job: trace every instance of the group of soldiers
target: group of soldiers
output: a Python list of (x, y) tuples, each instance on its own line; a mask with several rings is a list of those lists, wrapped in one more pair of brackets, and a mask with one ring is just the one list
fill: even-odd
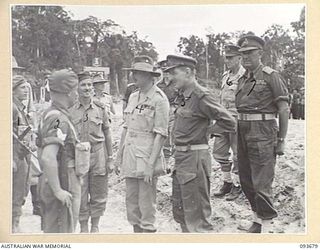
[[(156, 233), (156, 198), (158, 177), (166, 173), (168, 158), (174, 156), (175, 163), (172, 171), (172, 204), (173, 218), (181, 227), (181, 231), (193, 233), (212, 232), (210, 182), (212, 168), (208, 142), (210, 138), (214, 138), (213, 157), (221, 166), (223, 176), (221, 188), (213, 195), (232, 201), (243, 192), (251, 205), (252, 213), (252, 225), (246, 230), (250, 233), (272, 232), (272, 219), (278, 216), (272, 202), (272, 186), (277, 155), (283, 155), (289, 118), (288, 91), (279, 73), (260, 62), (265, 40), (252, 34), (241, 38), (236, 45), (230, 44), (225, 47), (225, 61), (227, 69), (223, 76), (219, 101), (212, 92), (197, 82), (196, 72), (197, 60), (186, 56), (168, 55), (165, 61), (159, 62), (157, 68), (150, 57), (141, 55), (136, 57), (131, 68), (124, 69), (131, 72), (134, 83), (131, 94), (127, 97), (123, 112), (124, 123), (118, 151), (114, 160), (110, 127), (110, 103), (103, 94), (105, 79), (94, 79), (86, 72), (77, 75), (69, 70), (60, 70), (51, 74), (49, 81), (52, 104), (42, 115), (37, 131), (38, 158), (42, 172), (39, 183), (42, 224), (44, 233), (73, 233), (79, 221), (81, 233), (89, 233), (88, 223), (91, 217), (91, 233), (99, 232), (99, 220), (105, 210), (107, 200), (108, 174), (113, 171), (125, 178), (127, 218), (135, 233)], [(26, 98), (24, 77), (16, 76), (13, 80), (13, 126), (14, 132), (13, 207), (13, 229), (17, 231), (25, 192), (16, 189), (21, 180), (27, 178), (26, 166), (30, 152), (28, 145), (28, 117), (24, 116), (22, 101)], [(162, 82), (157, 81), (161, 76)]]

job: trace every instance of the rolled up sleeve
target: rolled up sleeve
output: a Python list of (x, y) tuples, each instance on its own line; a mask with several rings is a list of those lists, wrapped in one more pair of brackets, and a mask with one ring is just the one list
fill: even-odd
[(212, 95), (205, 95), (201, 100), (199, 104), (200, 109), (203, 114), (211, 120), (215, 120), (217, 122), (213, 125), (212, 129), (213, 131), (218, 133), (227, 132), (235, 132), (236, 130), (236, 122), (231, 113), (227, 110), (220, 104), (216, 101)]
[(165, 137), (169, 136), (168, 135), (169, 117), (169, 113), (170, 107), (167, 98), (162, 98), (156, 103), (155, 108), (154, 126), (153, 131), (155, 133), (157, 133)]
[(279, 101), (285, 101), (289, 102), (289, 96), (287, 87), (285, 85), (284, 80), (282, 80), (281, 76), (276, 72), (275, 72), (271, 74), (270, 79), (270, 86), (273, 94), (274, 100), (275, 103)]
[(42, 139), (42, 147), (52, 144), (57, 144), (61, 146), (65, 145), (66, 136), (68, 135), (69, 131), (69, 124), (65, 122), (60, 121), (59, 117), (49, 117), (45, 122), (45, 126), (44, 124), (45, 129), (42, 134), (43, 138)]

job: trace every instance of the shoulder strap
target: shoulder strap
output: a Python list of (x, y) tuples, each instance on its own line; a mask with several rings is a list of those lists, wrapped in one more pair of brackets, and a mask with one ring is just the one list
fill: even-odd
[(269, 75), (273, 73), (274, 72), (275, 72), (277, 71), (268, 66), (264, 66), (262, 69), (263, 72), (268, 74)]

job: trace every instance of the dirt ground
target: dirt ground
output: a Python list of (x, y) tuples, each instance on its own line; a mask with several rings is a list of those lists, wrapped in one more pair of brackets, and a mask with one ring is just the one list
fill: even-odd
[[(297, 120), (290, 120), (286, 148), (286, 154), (278, 158), (274, 184), (274, 203), (279, 215), (274, 221), (274, 233), (305, 233), (305, 121)], [(248, 225), (251, 221), (251, 214), (248, 202), (242, 194), (236, 201), (227, 201), (223, 198), (216, 198), (212, 197), (211, 201), (213, 213), (211, 219), (214, 226), (214, 233), (246, 233), (238, 229), (239, 225)], [(107, 207), (104, 215), (101, 219), (100, 228), (100, 233), (132, 233), (132, 228), (126, 219), (125, 196), (125, 188), (124, 181), (114, 174), (111, 174), (109, 180), (109, 187)], [(158, 184), (157, 205), (157, 224), (159, 233), (180, 233), (179, 225), (174, 221), (172, 216), (171, 195), (171, 177), (168, 175), (160, 177)], [(23, 215), (21, 219), (21, 233), (41, 233), (40, 226), (40, 217), (32, 214), (32, 208), (30, 193), (23, 208)], [(115, 105), (117, 114), (113, 117), (112, 127), (114, 148), (114, 153), (117, 150), (120, 137), (122, 118), (121, 104), (119, 103)], [(221, 171), (219, 165), (213, 161), (213, 170), (211, 178), (211, 187), (212, 193), (218, 189), (221, 184)]]

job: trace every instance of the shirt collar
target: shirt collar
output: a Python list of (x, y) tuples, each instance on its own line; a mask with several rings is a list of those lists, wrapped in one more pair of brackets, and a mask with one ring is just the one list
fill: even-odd
[(252, 71), (253, 75), (255, 76), (257, 73), (261, 68), (263, 66), (262, 63), (260, 63), (257, 68)]
[[(80, 99), (78, 99), (75, 105), (75, 106), (78, 110), (82, 105), (82, 107), (86, 107), (80, 102)], [(90, 99), (89, 108), (92, 108), (93, 104), (93, 98)]]
[[(145, 97), (149, 99), (152, 99), (156, 91), (156, 85), (154, 84), (148, 91), (146, 94), (144, 94)], [(141, 91), (140, 92), (141, 94)]]
[(196, 81), (195, 83), (183, 91), (183, 93), (182, 93), (185, 98), (186, 98), (190, 97), (195, 88), (196, 88), (197, 84)]

